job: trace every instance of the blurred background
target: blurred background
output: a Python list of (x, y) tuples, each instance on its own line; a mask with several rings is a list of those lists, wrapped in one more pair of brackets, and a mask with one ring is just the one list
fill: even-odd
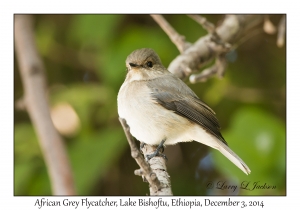
[[(146, 47), (154, 49), (160, 57), (165, 67), (180, 53), (165, 33), (149, 15), (34, 15), (36, 42), (46, 68), (49, 98), (52, 120), (65, 141), (73, 172), (78, 195), (149, 195), (148, 183), (142, 182), (142, 178), (132, 173), (139, 167), (130, 154), (130, 149), (118, 119), (117, 108), (117, 93), (126, 76), (125, 59), (133, 50)], [(195, 142), (185, 143), (167, 147), (164, 152), (168, 157), (167, 167), (171, 178), (173, 195), (286, 195), (286, 49), (276, 47), (276, 35), (265, 34), (261, 24), (258, 32), (227, 54), (228, 64), (223, 80), (213, 77), (202, 83), (189, 85), (201, 99), (205, 101), (216, 113), (222, 127), (221, 132), (231, 148), (246, 162), (252, 172), (247, 176), (217, 151)], [(15, 56), (14, 71), (14, 195), (51, 195), (50, 182), (35, 132), (28, 115), (22, 106), (23, 89), (17, 61)], [(171, 25), (191, 43), (207, 33), (202, 27), (185, 15), (164, 15)], [(224, 15), (203, 15), (210, 21), (217, 25), (223, 20)], [(270, 18), (276, 27), (282, 15), (271, 15)], [(253, 189), (255, 182), (262, 187)], [(233, 191), (232, 186), (238, 186)]]

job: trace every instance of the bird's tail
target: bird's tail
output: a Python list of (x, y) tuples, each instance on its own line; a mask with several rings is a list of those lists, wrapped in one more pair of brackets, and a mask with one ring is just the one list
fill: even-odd
[(187, 132), (187, 136), (184, 136), (185, 139), (192, 139), (206, 145), (218, 150), (233, 163), (239, 168), (246, 174), (250, 174), (251, 170), (249, 168), (240, 157), (236, 154), (224, 143), (220, 140), (214, 136), (208, 133), (203, 129), (199, 129), (199, 127), (197, 126), (193, 126), (189, 132)]
[(222, 142), (220, 141), (219, 143), (218, 141), (219, 147), (215, 149), (217, 149), (226, 157), (239, 168), (246, 174), (250, 174), (251, 171), (244, 161), (236, 154), (226, 145)]

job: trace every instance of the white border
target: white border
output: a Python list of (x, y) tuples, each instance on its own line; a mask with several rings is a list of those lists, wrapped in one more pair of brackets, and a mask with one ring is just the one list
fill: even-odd
[[(116, 14), (123, 13), (226, 13), (287, 13), (287, 120), (287, 196), (263, 197), (233, 197), (232, 199), (239, 201), (246, 201), (255, 200), (264, 201), (265, 205), (264, 209), (280, 209), (292, 206), (298, 206), (299, 176), (299, 136), (298, 132), (299, 128), (299, 98), (300, 94), (299, 71), (300, 69), (298, 64), (299, 56), (298, 44), (299, 42), (299, 14), (297, 1), (281, 2), (255, 0), (249, 1), (232, 0), (228, 1), (224, 0), (213, 1), (173, 1), (168, 0), (134, 1), (130, 0), (122, 1), (79, 1), (81, 2), (56, 0), (48, 1), (25, 1), (2, 1), (0, 9), (1, 37), (1, 68), (0, 72), (1, 76), (0, 91), (1, 106), (0, 111), (0, 164), (1, 168), (0, 189), (0, 205), (1, 209), (35, 209), (34, 204), (37, 199), (42, 197), (13, 197), (13, 102), (13, 25), (13, 13), (112, 13)], [(229, 197), (196, 197), (199, 200), (209, 199), (218, 200), (225, 200)], [(65, 198), (76, 200), (80, 200), (86, 197), (51, 197), (61, 201)], [(121, 198), (125, 200), (128, 197), (108, 197), (117, 200)], [(189, 209), (180, 207), (167, 208), (170, 209)], [(123, 209), (141, 209), (141, 207), (134, 208), (130, 207)], [(174, 197), (164, 197), (165, 200), (170, 200)], [(184, 198), (193, 200), (195, 197), (184, 197)], [(100, 197), (89, 197), (95, 200)], [(82, 206), (77, 209), (88, 209)], [(74, 207), (66, 208), (65, 209), (75, 209)], [(138, 199), (141, 197), (133, 197), (133, 199)], [(224, 207), (228, 209), (232, 209), (232, 207)], [(50, 209), (45, 207), (41, 209)], [(160, 207), (159, 209), (168, 209)]]

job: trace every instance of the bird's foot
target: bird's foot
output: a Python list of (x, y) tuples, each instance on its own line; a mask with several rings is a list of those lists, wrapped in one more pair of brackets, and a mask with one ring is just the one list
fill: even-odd
[(144, 142), (140, 142), (140, 150), (141, 154), (143, 154), (143, 150), (142, 150), (146, 144)]
[[(158, 146), (155, 152), (151, 154), (147, 155), (146, 156), (146, 161), (148, 161), (154, 157), (156, 156), (160, 156), (164, 158), (166, 160), (168, 160), (167, 156), (164, 154), (163, 155), (164, 150), (164, 146), (163, 145), (166, 140), (162, 140), (160, 144)], [(160, 153), (160, 149), (162, 150)]]
[(165, 160), (168, 160), (167, 156), (165, 154), (158, 152), (155, 151), (155, 152), (149, 155), (146, 155), (146, 161), (148, 161), (154, 157), (157, 156), (163, 157)]

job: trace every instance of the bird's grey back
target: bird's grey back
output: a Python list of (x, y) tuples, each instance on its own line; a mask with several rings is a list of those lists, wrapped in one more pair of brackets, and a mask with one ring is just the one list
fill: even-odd
[(154, 100), (165, 108), (173, 111), (177, 114), (188, 119), (193, 122), (198, 124), (204, 128), (208, 132), (216, 137), (224, 143), (227, 144), (220, 132), (220, 126), (214, 112), (211, 108), (198, 98), (196, 94), (183, 82), (178, 78), (170, 73), (164, 76), (153, 79), (148, 81), (147, 84), (151, 91), (151, 94)]

